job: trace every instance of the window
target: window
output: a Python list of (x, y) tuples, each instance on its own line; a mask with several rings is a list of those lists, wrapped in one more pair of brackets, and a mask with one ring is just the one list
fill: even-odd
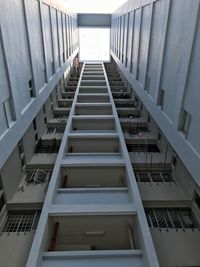
[(158, 105), (162, 106), (160, 107), (163, 108), (164, 100), (164, 93), (165, 93), (163, 89), (160, 89), (158, 97)]
[(133, 68), (134, 64), (132, 59), (131, 61), (130, 68), (130, 73), (133, 73)]
[(55, 73), (55, 66), (53, 61), (51, 61), (52, 71), (52, 73)]
[(3, 232), (27, 232), (32, 230), (36, 230), (38, 222), (40, 215), (40, 211), (9, 211), (6, 218), (5, 222), (1, 230)]
[(43, 109), (44, 121), (45, 125), (47, 123), (46, 110), (45, 105), (43, 105)]
[(50, 95), (50, 100), (51, 112), (53, 115), (53, 101), (52, 92)]
[(161, 140), (161, 136), (162, 136), (160, 131), (158, 133), (158, 138), (157, 136), (159, 142)]
[(13, 121), (14, 120), (13, 117), (11, 106), (11, 97), (10, 97), (6, 99), (3, 103), (4, 112), (6, 120), (7, 126), (9, 128)]
[(176, 168), (177, 162), (177, 158), (175, 154), (173, 154), (172, 157), (172, 164), (173, 168)]
[(150, 86), (150, 77), (148, 75), (146, 78), (146, 84), (145, 89), (148, 93), (149, 92)]
[(34, 129), (35, 141), (37, 145), (38, 139), (37, 126), (36, 119), (34, 119), (33, 122), (33, 127)]
[(191, 115), (185, 110), (183, 110), (182, 115), (180, 129), (185, 135), (187, 135), (189, 128), (191, 117)]
[(26, 165), (25, 160), (24, 148), (23, 147), (22, 141), (21, 139), (18, 143), (18, 147), (20, 155), (22, 169), (25, 170)]
[(135, 102), (134, 106), (135, 104), (135, 108), (139, 107), (138, 106), (138, 102), (139, 104), (138, 99), (136, 96), (135, 98), (134, 104)]
[(42, 184), (46, 183), (45, 184), (49, 182), (51, 176), (52, 170), (50, 169), (35, 169), (31, 170), (27, 170), (26, 173), (25, 182), (28, 184)]
[(1, 213), (3, 206), (4, 208), (5, 202), (3, 194), (3, 191), (1, 191), (0, 204), (0, 211)]
[(34, 94), (33, 87), (33, 83), (32, 78), (31, 81), (30, 79), (28, 83), (29, 87), (29, 90), (31, 98), (35, 96)]
[(38, 129), (37, 128), (36, 119), (33, 119), (33, 123), (34, 131)]
[(149, 182), (147, 183), (154, 182), (159, 183), (170, 182), (174, 182), (174, 178), (170, 170), (168, 171), (159, 171), (154, 170), (156, 171), (136, 171), (135, 173), (137, 182), (144, 182), (142, 183)]
[(199, 228), (199, 224), (192, 211), (190, 208), (146, 208), (145, 211), (147, 220), (149, 227), (156, 228), (170, 228), (181, 229), (188, 228), (186, 229), (195, 228)]
[(200, 195), (196, 192), (195, 191), (194, 200), (195, 202), (199, 209), (200, 209)]
[(138, 63), (136, 76), (136, 80), (140, 81), (139, 80), (139, 78), (140, 68), (139, 63)]

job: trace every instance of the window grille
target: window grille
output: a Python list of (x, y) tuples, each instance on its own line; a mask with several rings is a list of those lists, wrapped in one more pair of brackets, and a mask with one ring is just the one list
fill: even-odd
[(136, 180), (139, 182), (175, 182), (175, 180), (171, 171), (138, 171), (134, 174), (136, 174)]
[(190, 208), (148, 208), (146, 209), (145, 210), (146, 216), (149, 227), (156, 228), (168, 228), (183, 229), (199, 228), (199, 224), (192, 211)]
[(1, 230), (1, 232), (9, 232), (7, 233), (14, 232), (28, 232), (32, 230), (36, 230), (38, 222), (40, 215), (40, 211), (9, 211), (6, 217), (5, 222)]
[(34, 170), (30, 170), (26, 172), (26, 175), (25, 182), (26, 180), (27, 184), (32, 184), (30, 183), (37, 184), (41, 184), (48, 183), (51, 176), (52, 170), (48, 169), (41, 170), (39, 169), (32, 169)]

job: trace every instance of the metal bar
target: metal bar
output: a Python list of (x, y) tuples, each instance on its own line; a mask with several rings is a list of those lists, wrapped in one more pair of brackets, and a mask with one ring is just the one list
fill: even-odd
[(51, 245), (49, 251), (55, 251), (57, 238), (59, 226), (59, 224), (57, 221), (54, 225), (54, 227), (52, 239)]
[(69, 176), (65, 175), (63, 181), (63, 185), (62, 186), (63, 188), (67, 187), (67, 183), (68, 177)]
[(127, 227), (128, 225), (128, 233), (131, 250), (132, 249), (136, 248), (135, 247), (135, 246), (132, 234), (132, 229), (129, 223), (128, 223)]

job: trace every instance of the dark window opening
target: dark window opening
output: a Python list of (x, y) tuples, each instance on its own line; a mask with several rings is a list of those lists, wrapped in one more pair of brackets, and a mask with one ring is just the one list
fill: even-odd
[(183, 110), (181, 123), (180, 130), (186, 135), (187, 135), (189, 128), (191, 117), (191, 116), (187, 111)]
[(162, 89), (161, 88), (159, 93), (158, 100), (158, 105), (162, 106), (161, 107), (162, 109), (164, 102), (164, 97), (165, 91)]
[(29, 90), (31, 98), (34, 97), (33, 84), (32, 78), (31, 80), (29, 80), (28, 84), (29, 86)]
[(199, 224), (191, 209), (189, 208), (184, 208), (180, 207), (182, 208), (146, 208), (145, 211), (147, 220), (149, 227), (156, 228), (167, 228), (184, 229), (188, 229), (199, 228)]
[(33, 123), (34, 131), (37, 130), (36, 119), (33, 119)]
[(160, 141), (161, 140), (161, 136), (162, 136), (160, 132), (158, 132), (158, 140)]
[(127, 147), (128, 152), (141, 152), (156, 153), (160, 153), (160, 149), (158, 148), (157, 144), (128, 144), (126, 145)]
[(199, 209), (200, 209), (200, 196), (196, 191), (195, 194), (194, 200)]
[(150, 86), (150, 77), (148, 75), (146, 79), (146, 84), (145, 88), (147, 92), (149, 92)]
[(0, 197), (0, 213), (5, 204), (5, 201), (3, 195)]
[(172, 160), (172, 164), (175, 169), (177, 163), (177, 159), (175, 155), (173, 155)]

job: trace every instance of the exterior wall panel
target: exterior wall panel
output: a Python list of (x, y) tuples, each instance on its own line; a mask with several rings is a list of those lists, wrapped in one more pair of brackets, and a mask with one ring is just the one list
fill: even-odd
[[(200, 145), (198, 136), (200, 131), (199, 125), (198, 99), (200, 98), (199, 91), (199, 77), (198, 73), (199, 67), (199, 49), (197, 49), (197, 43), (199, 43), (199, 12), (200, 1), (155, 0), (157, 1), (143, 0), (137, 1), (129, 1), (117, 10), (112, 16), (112, 20), (118, 21), (122, 15), (130, 13), (134, 15), (134, 20), (133, 27), (131, 27), (132, 15), (130, 19), (128, 38), (127, 59), (127, 69), (124, 65), (119, 56), (118, 52), (112, 51), (112, 55), (118, 66), (130, 83), (146, 107), (169, 141), (180, 158), (186, 166), (197, 184), (200, 185), (199, 173), (200, 171)], [(183, 134), (180, 130), (180, 125), (183, 109), (191, 116), (187, 134)], [(159, 99), (161, 88), (164, 94), (162, 107), (159, 103)], [(117, 24), (116, 33), (122, 28)]]
[[(35, 0), (29, 1), (25, 0), (15, 1), (3, 1), (0, 2), (0, 15), (1, 19), (0, 36), (1, 40), (0, 45), (0, 152), (0, 168), (2, 167), (18, 142), (24, 134), (30, 125), (33, 119), (39, 111), (62, 76), (71, 63), (78, 50), (74, 50), (74, 54), (70, 57), (64, 58), (63, 55), (65, 44), (67, 38), (64, 32), (69, 30), (69, 25), (63, 26), (60, 14), (65, 15), (69, 18), (73, 17), (76, 22), (77, 15), (67, 13), (66, 8), (63, 4), (48, 0), (42, 1)], [(71, 45), (75, 45), (75, 34), (73, 39), (71, 36)], [(2, 103), (8, 99), (5, 105)], [(74, 21), (74, 28), (77, 25)]]

